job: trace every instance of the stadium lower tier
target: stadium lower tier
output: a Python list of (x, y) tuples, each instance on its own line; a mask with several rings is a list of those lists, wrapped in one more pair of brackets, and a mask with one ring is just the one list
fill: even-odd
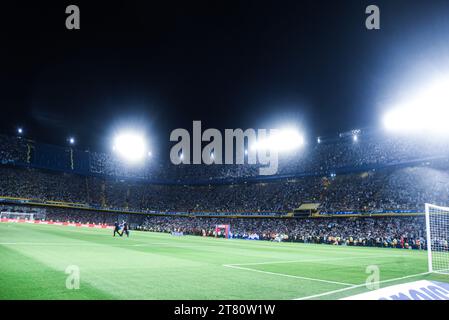
[[(46, 208), (40, 210), (39, 214), (42, 219), (55, 222), (69, 222), (87, 224), (103, 224), (112, 225), (116, 222), (127, 221), (132, 230), (149, 231), (167, 233), (178, 233), (208, 237), (224, 237), (223, 233), (216, 234), (216, 225), (229, 225), (231, 238), (275, 241), (358, 246), (386, 247), (420, 249), (426, 249), (425, 216), (405, 217), (381, 217), (333, 218), (312, 218), (308, 219), (288, 218), (230, 218), (196, 217), (159, 216), (139, 214), (125, 214), (98, 212), (92, 212), (81, 210), (58, 208)], [(30, 212), (31, 208), (23, 207), (21, 212)]]
[(426, 163), (419, 166), (396, 168), (327, 177), (307, 177), (258, 183), (247, 183), (224, 185), (159, 185), (130, 180), (123, 180), (79, 175), (25, 168), (0, 166), (0, 196), (15, 197), (45, 201), (49, 200), (91, 205), (96, 208), (110, 208), (140, 212), (146, 212), (153, 210), (159, 212), (273, 212), (284, 213), (291, 212), (303, 203), (312, 202), (320, 204), (320, 211), (332, 212), (347, 211), (370, 212), (386, 210), (412, 210), (423, 212), (425, 203), (444, 205), (449, 204), (449, 163), (436, 166)]

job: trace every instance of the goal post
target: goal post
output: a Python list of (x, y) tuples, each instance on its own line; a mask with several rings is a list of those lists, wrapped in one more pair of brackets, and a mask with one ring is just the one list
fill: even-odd
[(429, 272), (449, 274), (449, 252), (448, 248), (449, 232), (449, 207), (442, 207), (426, 203), (425, 206), (426, 234), (428, 261), (428, 270)]
[(230, 225), (226, 224), (221, 224), (223, 225), (216, 225), (215, 230), (215, 237), (219, 237), (217, 236), (223, 231), (224, 236), (226, 239), (230, 239)]
[(33, 213), (17, 212), (3, 211), (1, 212), (0, 213), (0, 219), (13, 219), (20, 220), (18, 219), (29, 220), (34, 220), (34, 215)]

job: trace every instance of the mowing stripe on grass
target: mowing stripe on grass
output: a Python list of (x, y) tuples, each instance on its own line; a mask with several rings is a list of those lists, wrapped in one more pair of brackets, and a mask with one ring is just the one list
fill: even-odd
[(352, 286), (355, 284), (326, 280), (321, 279), (306, 277), (293, 275), (278, 273), (273, 272), (265, 271), (249, 268), (242, 267), (234, 265), (226, 265), (225, 263), (224, 267), (232, 268), (237, 269), (249, 271), (256, 272), (273, 275), (286, 277), (299, 279), (313, 281), (319, 282), (328, 283), (346, 286)]

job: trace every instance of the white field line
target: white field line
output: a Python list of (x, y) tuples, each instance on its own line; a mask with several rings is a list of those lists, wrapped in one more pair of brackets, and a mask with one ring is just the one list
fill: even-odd
[[(341, 258), (330, 258), (310, 259), (294, 260), (282, 261), (260, 262), (251, 263), (233, 264), (224, 264), (223, 267), (225, 267), (243, 270), (275, 275), (306, 280), (335, 284), (339, 285), (350, 286), (350, 288), (358, 287), (363, 285), (355, 285), (352, 283), (348, 283), (307, 277), (285, 274), (259, 270), (251, 268), (243, 267), (242, 266), (260, 265), (279, 264), (287, 263), (306, 262), (334, 261), (343, 260), (352, 260), (352, 257), (343, 257)], [(358, 259), (374, 258), (403, 257), (402, 255), (368, 255), (364, 256), (356, 257)], [(349, 288), (343, 288), (335, 291), (339, 292), (341, 290), (349, 290)], [(330, 292), (333, 293), (334, 291)]]
[[(347, 291), (366, 286), (368, 284), (364, 283), (358, 285), (354, 285), (350, 287), (340, 289), (326, 292), (309, 296), (293, 299), (294, 300), (305, 300), (312, 299), (328, 295), (342, 292)], [(384, 280), (382, 281), (372, 282), (368, 283), (371, 285), (380, 284), (397, 281), (409, 278), (416, 277), (428, 274), (431, 272), (422, 272), (424, 273), (420, 273), (406, 276), (402, 277)]]
[(319, 279), (307, 277), (278, 273), (273, 272), (265, 271), (249, 268), (242, 267), (233, 265), (223, 265), (224, 267), (243, 270), (262, 273), (267, 274), (286, 277), (299, 279), (312, 281), (328, 283), (340, 285), (345, 286), (353, 286), (354, 284), (347, 283), (334, 281)]
[(302, 262), (315, 262), (328, 261), (349, 260), (358, 259), (375, 258), (379, 258), (402, 257), (406, 257), (403, 255), (362, 255), (364, 256), (333, 258), (329, 258), (307, 259), (296, 260), (274, 261), (259, 262), (249, 263), (242, 263), (230, 264), (226, 264), (226, 266), (245, 266), (258, 265), (281, 264), (291, 263)]

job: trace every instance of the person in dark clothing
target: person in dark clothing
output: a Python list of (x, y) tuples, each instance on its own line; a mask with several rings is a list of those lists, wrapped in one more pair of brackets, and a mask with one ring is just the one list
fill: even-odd
[(120, 226), (118, 222), (115, 222), (114, 225), (114, 230), (113, 235), (115, 238), (116, 234), (116, 233), (120, 235), (121, 237), (123, 234), (124, 233), (120, 234)]
[(128, 225), (124, 220), (123, 225), (123, 230), (121, 235), (123, 235), (124, 233), (128, 236), (126, 237), (129, 237), (129, 227)]
[(129, 230), (128, 223), (125, 222), (127, 221), (123, 221), (123, 230), (121, 235), (123, 236), (124, 232), (129, 239)]

